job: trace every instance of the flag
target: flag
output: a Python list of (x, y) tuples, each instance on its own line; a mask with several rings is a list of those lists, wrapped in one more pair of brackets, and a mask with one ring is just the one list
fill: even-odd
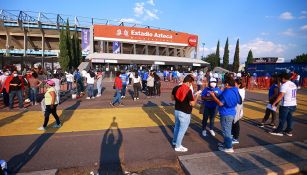
[(116, 41), (114, 41), (113, 44), (113, 53), (115, 54), (119, 54), (120, 52), (120, 42)]

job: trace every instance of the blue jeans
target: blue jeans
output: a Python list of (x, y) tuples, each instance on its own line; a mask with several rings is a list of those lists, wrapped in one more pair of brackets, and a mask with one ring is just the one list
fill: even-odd
[(120, 103), (121, 101), (121, 89), (116, 89), (115, 95), (112, 102), (113, 105), (117, 103)]
[(24, 107), (23, 104), (23, 99), (22, 90), (18, 90), (16, 91), (12, 91), (9, 93), (9, 97), (10, 109), (13, 109), (14, 97), (17, 96), (19, 104), (19, 108), (23, 108)]
[(67, 82), (67, 89), (68, 91), (72, 90), (72, 82)]
[(234, 116), (220, 116), (220, 121), (223, 134), (224, 140), (224, 147), (228, 149), (231, 148), (232, 148), (232, 125), (234, 118)]
[(202, 124), (202, 129), (205, 130), (207, 125), (208, 119), (209, 117), (210, 123), (210, 130), (212, 130), (214, 126), (214, 120), (217, 112), (217, 108), (216, 107), (214, 108), (209, 108), (205, 107), (204, 110)]
[(102, 87), (102, 82), (100, 81), (101, 82), (97, 81), (97, 86), (96, 84), (98, 93), (96, 94), (101, 95)]
[(279, 124), (276, 130), (274, 131), (277, 132), (282, 132), (284, 127), (285, 122), (287, 121), (287, 129), (286, 127), (285, 132), (291, 132), (293, 130), (292, 127), (292, 117), (293, 119), (292, 115), (295, 110), (296, 110), (296, 106), (280, 106), (279, 111)]
[(190, 123), (191, 115), (177, 110), (175, 110), (175, 120), (174, 133), (174, 137), (172, 142), (175, 143), (176, 147), (177, 148), (181, 146), (183, 138), (188, 128)]
[(87, 93), (88, 97), (93, 97), (94, 85), (95, 84), (88, 84), (87, 87), (88, 95)]
[(125, 84), (122, 85), (121, 96), (125, 96), (126, 92), (126, 86), (128, 85), (123, 85)]
[(38, 88), (34, 87), (31, 87), (30, 90), (30, 100), (32, 101), (33, 105), (36, 103), (36, 99), (38, 92)]

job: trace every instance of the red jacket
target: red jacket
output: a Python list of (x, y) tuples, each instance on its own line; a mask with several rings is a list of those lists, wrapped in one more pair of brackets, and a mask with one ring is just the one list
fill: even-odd
[[(9, 92), (10, 84), (11, 80), (13, 79), (13, 75), (9, 76), (8, 76), (5, 82), (5, 84), (6, 92), (9, 93), (10, 91)], [(24, 90), (24, 81), (22, 76), (18, 76), (18, 77), (21, 81), (21, 89)]]
[(121, 78), (117, 77), (115, 79), (115, 85), (116, 89), (122, 89), (122, 82)]

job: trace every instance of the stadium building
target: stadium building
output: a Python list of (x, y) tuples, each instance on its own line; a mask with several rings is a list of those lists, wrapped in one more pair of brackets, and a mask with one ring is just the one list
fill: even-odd
[(154, 27), (111, 20), (80, 17), (74, 17), (57, 14), (16, 11), (0, 10), (0, 65), (15, 64), (20, 68), (26, 65), (42, 64), (45, 67), (53, 68), (58, 66), (57, 60), (59, 53), (59, 38), (61, 28), (66, 26), (66, 19), (74, 19), (69, 21), (71, 33), (77, 32), (82, 46), (82, 53), (85, 59), (84, 67), (90, 66), (111, 69), (120, 66), (130, 66), (137, 67), (142, 65), (154, 68), (187, 69), (191, 69), (194, 67), (205, 67), (207, 63), (197, 58), (198, 35), (197, 35)]

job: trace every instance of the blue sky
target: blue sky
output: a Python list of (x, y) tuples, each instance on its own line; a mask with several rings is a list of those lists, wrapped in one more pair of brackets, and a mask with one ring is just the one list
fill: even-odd
[(198, 34), (200, 43), (205, 43), (205, 48), (199, 43), (199, 55), (208, 54), (215, 52), (217, 41), (220, 40), (220, 54), (222, 57), (226, 38), (229, 37), (230, 51), (230, 60), (233, 61), (234, 50), (237, 38), (240, 38), (240, 54), (241, 62), (245, 61), (249, 49), (252, 49), (254, 57), (265, 56), (273, 56), (284, 57), (287, 61), (302, 53), (307, 53), (307, 0), (200, 0), (119, 0), (115, 1), (107, 0), (29, 0), (1, 0), (1, 9), (46, 12), (98, 18), (121, 20), (170, 29), (183, 32)]

